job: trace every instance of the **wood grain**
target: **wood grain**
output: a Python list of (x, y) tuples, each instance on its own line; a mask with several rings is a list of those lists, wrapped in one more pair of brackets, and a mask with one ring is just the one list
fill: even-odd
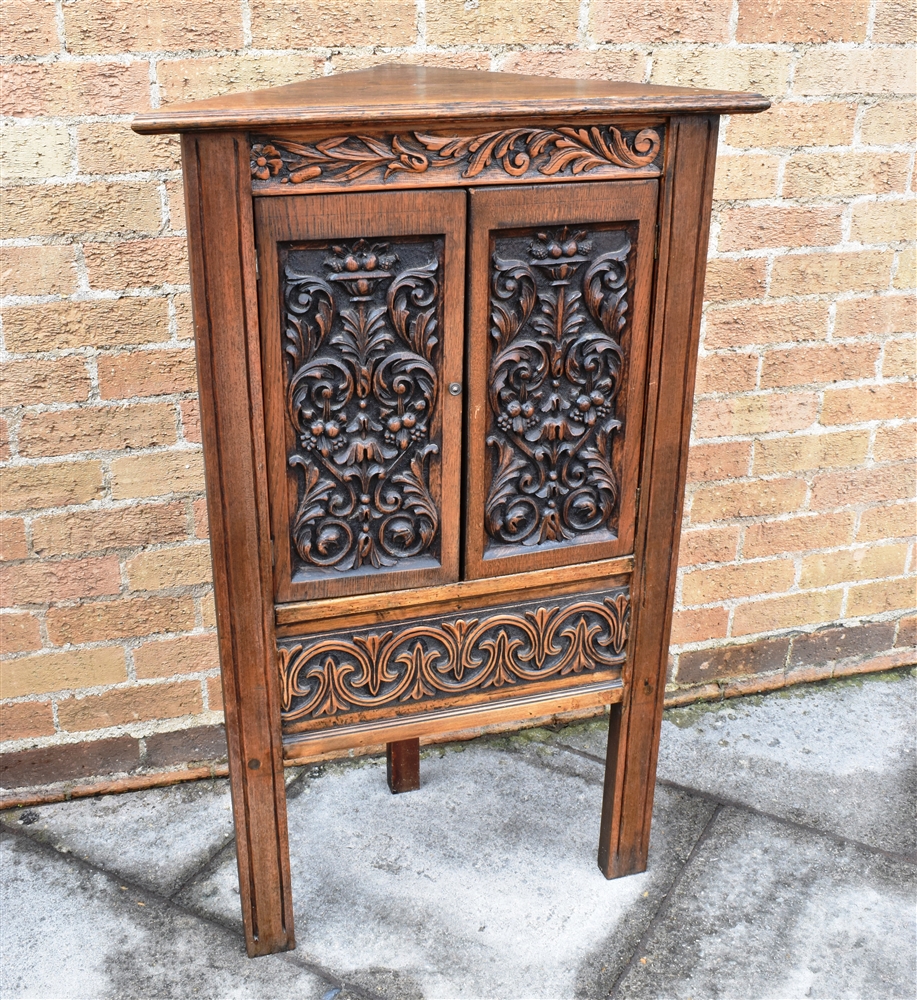
[(477, 72), (429, 67), (388, 65), (257, 91), (168, 106), (137, 116), (131, 124), (135, 131), (146, 134), (181, 131), (245, 129), (308, 124), (313, 125), (410, 120), (420, 118), (438, 122), (505, 115), (571, 117), (600, 113), (730, 113), (764, 111), (771, 101), (758, 94), (591, 80), (566, 80), (514, 74)]
[(416, 790), (420, 788), (420, 770), (419, 739), (416, 738), (387, 743), (387, 780), (391, 793), (396, 794)]
[(243, 921), (249, 956), (294, 948), (294, 938), (280, 726), (278, 680), (275, 668), (268, 515), (260, 379), (252, 208), (247, 179), (247, 150), (237, 135), (184, 136), (182, 150), (186, 193), (194, 317), (214, 582)]

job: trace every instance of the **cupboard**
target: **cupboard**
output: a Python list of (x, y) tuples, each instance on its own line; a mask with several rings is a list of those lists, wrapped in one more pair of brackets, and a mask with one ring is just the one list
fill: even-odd
[(418, 787), (420, 738), (608, 705), (610, 724), (598, 864), (609, 879), (645, 869), (673, 596), (719, 114), (764, 111), (769, 102), (757, 95), (408, 67), (380, 68), (156, 110), (134, 119), (135, 131), (181, 133), (214, 577), (243, 916), (251, 956), (294, 947), (283, 764), (331, 750), (386, 744), (392, 791)]

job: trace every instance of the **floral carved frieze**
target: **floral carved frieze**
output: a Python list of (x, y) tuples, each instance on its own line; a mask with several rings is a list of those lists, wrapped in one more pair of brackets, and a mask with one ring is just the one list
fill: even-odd
[(401, 622), (280, 641), (278, 647), (283, 721), (287, 723), (440, 700), (461, 695), (495, 692), (505, 688), (517, 690), (528, 684), (578, 675), (620, 671), (624, 662), (630, 615), (628, 588), (624, 587), (587, 595), (517, 603), (477, 611), (412, 619)]
[(291, 526), (294, 568), (307, 576), (390, 567), (418, 557), (438, 558), (440, 516), (432, 483), (439, 454), (437, 403), (443, 243), (441, 237), (396, 245), (362, 240), (295, 247), (284, 252), (282, 262), (287, 415), (296, 439), (288, 458), (291, 474), (298, 476), (298, 502)]
[(662, 147), (661, 127), (626, 132), (612, 125), (584, 127), (512, 128), (472, 135), (435, 135), (417, 131), (395, 134), (334, 136), (310, 143), (272, 137), (256, 137), (251, 147), (251, 168), (254, 190), (282, 184), (298, 185), (332, 182), (342, 185), (372, 182), (427, 180), (438, 174), (444, 179), (474, 180), (541, 176), (549, 178), (645, 168), (655, 163)]
[(490, 362), (488, 367), (490, 483), (484, 509), (489, 546), (557, 544), (593, 532), (613, 533), (619, 505), (619, 482), (614, 466), (614, 441), (622, 433), (622, 422), (616, 415), (616, 403), (621, 387), (624, 357), (621, 340), (626, 328), (631, 240), (626, 230), (567, 227), (496, 236), (491, 266)]

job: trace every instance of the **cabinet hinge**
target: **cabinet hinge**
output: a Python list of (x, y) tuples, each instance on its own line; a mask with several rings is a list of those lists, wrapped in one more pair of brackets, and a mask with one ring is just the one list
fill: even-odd
[(261, 275), (260, 273), (260, 269), (259, 254), (257, 250), (255, 252), (255, 266), (256, 280), (260, 280)]

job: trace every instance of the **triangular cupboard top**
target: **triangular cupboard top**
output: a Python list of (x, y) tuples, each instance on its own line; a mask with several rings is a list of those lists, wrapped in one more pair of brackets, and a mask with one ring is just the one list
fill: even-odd
[(363, 70), (199, 101), (169, 105), (137, 116), (131, 125), (136, 132), (148, 134), (208, 130), (246, 129), (254, 126), (335, 125), (345, 122), (399, 122), (431, 117), (445, 122), (489, 117), (562, 116), (633, 113), (681, 114), (688, 113), (752, 113), (766, 110), (771, 102), (760, 94), (607, 81), (566, 79), (526, 75), (412, 66), (386, 65)]

